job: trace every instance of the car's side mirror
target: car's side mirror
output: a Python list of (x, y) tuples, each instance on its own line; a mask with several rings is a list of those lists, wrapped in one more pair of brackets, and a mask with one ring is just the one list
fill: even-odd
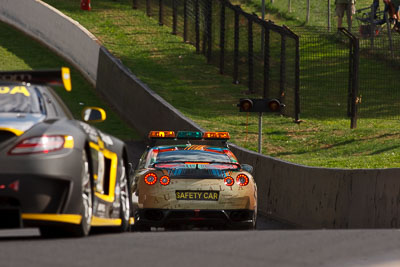
[(251, 174), (253, 173), (253, 169), (254, 169), (251, 165), (245, 164), (241, 164), (242, 169), (246, 171)]
[(83, 109), (82, 114), (82, 119), (86, 122), (101, 122), (105, 120), (106, 118), (106, 113), (102, 108), (94, 107), (87, 107)]

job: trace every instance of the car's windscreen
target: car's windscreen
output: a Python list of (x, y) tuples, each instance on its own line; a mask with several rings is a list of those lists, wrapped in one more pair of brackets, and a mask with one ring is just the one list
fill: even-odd
[(0, 112), (2, 113), (6, 112), (17, 113), (42, 113), (40, 102), (40, 97), (39, 92), (35, 88), (31, 86), (15, 85), (0, 85)]
[(211, 152), (200, 150), (178, 150), (176, 151), (170, 151), (166, 152), (158, 153), (156, 160), (157, 163), (164, 162), (220, 162), (218, 163), (224, 162), (228, 163), (231, 162), (230, 158), (224, 153), (219, 153)]

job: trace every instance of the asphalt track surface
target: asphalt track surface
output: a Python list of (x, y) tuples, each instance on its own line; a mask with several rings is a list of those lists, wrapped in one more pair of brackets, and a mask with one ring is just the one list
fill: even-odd
[(101, 234), (91, 235), (86, 238), (42, 239), (36, 229), (23, 229), (19, 230), (0, 230), (0, 266), (5, 267), (23, 266), (40, 267), (56, 266), (60, 267), (83, 266), (109, 267), (116, 266), (187, 266), (191, 267), (220, 266), (326, 266), (332, 267), (341, 266), (400, 266), (400, 232), (396, 230), (268, 230), (242, 231), (206, 231), (200, 230), (188, 231), (109, 234)]
[[(98, 267), (129, 266), (187, 266), (191, 267), (228, 266), (322, 266), (326, 267), (347, 266), (378, 266), (389, 267), (400, 266), (400, 230), (295, 230), (286, 225), (259, 217), (257, 230), (251, 231), (214, 231), (198, 229), (187, 231), (161, 231), (118, 233), (97, 233), (85, 238), (69, 238), (47, 239), (40, 237), (39, 232), (36, 228), (11, 230), (0, 230), (0, 267), (52, 267), (93, 266)], [(145, 146), (140, 142), (129, 142), (129, 158), (135, 163), (142, 153)]]

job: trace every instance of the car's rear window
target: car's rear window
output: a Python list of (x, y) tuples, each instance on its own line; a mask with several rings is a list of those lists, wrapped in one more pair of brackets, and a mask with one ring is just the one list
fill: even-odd
[(226, 154), (222, 153), (218, 153), (200, 150), (178, 150), (174, 151), (171, 151), (159, 153), (157, 155), (156, 162), (180, 162), (184, 161), (191, 162), (227, 162), (227, 163), (231, 162), (230, 158)]
[(35, 88), (30, 86), (16, 85), (0, 85), (0, 112), (2, 113), (6, 112), (25, 113), (42, 113), (41, 110), (40, 101), (39, 97), (38, 92)]

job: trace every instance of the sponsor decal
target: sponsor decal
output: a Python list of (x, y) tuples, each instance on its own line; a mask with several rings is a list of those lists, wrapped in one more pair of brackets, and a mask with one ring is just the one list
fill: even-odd
[(0, 94), (12, 94), (10, 95), (18, 94), (22, 94), (29, 98), (30, 94), (28, 90), (25, 86), (5, 87), (1, 87), (0, 85)]

